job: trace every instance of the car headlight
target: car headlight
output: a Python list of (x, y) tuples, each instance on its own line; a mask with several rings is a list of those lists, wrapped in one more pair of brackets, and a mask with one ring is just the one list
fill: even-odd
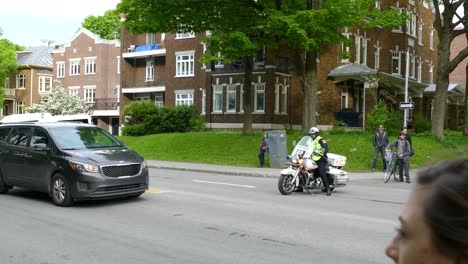
[(144, 160), (141, 165), (142, 169), (146, 169), (147, 168), (147, 164), (146, 160)]
[(98, 172), (98, 166), (87, 164), (70, 161), (69, 162), (69, 163), (72, 169), (73, 169), (80, 172)]

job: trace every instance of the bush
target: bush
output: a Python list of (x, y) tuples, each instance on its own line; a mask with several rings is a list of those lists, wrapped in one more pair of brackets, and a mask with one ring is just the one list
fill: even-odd
[(416, 115), (415, 113), (413, 127), (416, 134), (427, 132), (430, 132), (431, 130), (431, 121), (425, 118), (422, 114), (423, 113), (417, 113)]
[(366, 120), (366, 126), (367, 130), (372, 131), (376, 129), (382, 123), (386, 129), (390, 133), (398, 133), (402, 126), (401, 113), (389, 108), (382, 100), (379, 100), (368, 114)]
[(126, 122), (123, 131), (123, 135), (133, 135), (131, 136), (163, 133), (186, 132), (194, 130), (199, 131), (205, 128), (204, 119), (196, 114), (196, 110), (194, 106), (172, 106), (159, 108), (155, 107), (153, 103), (148, 101), (144, 102), (133, 102), (124, 110), (124, 114), (129, 117), (128, 122)]

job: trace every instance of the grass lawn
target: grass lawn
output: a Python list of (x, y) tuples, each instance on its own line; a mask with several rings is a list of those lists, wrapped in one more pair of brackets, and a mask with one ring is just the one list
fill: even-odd
[[(124, 136), (117, 137), (126, 145), (136, 151), (147, 159), (190, 162), (254, 167), (258, 166), (258, 152), (263, 132), (257, 132), (250, 135), (244, 135), (237, 131), (215, 131), (211, 132), (202, 132), (159, 134), (138, 137)], [(371, 170), (373, 155), (372, 134), (367, 132), (342, 132), (326, 131), (320, 134), (328, 143), (330, 152), (346, 156), (348, 160), (345, 169), (349, 171)], [(447, 141), (441, 142), (429, 135), (417, 135), (411, 134), (415, 151), (415, 155), (411, 158), (410, 167), (414, 168), (430, 164), (435, 162), (468, 154), (468, 137), (464, 137), (460, 132), (446, 132)], [(298, 141), (302, 136), (296, 131), (287, 133), (287, 142), (288, 154), (293, 150), (292, 140)], [(390, 135), (390, 141), (397, 139), (397, 135)], [(382, 168), (381, 158), (379, 156), (378, 169)], [(266, 165), (268, 166), (268, 155), (266, 155)]]

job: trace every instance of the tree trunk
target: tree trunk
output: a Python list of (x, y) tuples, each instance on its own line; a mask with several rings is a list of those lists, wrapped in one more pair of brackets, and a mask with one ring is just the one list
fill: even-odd
[(243, 57), (244, 74), (243, 97), (244, 112), (243, 127), (243, 134), (253, 134), (252, 123), (252, 102), (253, 100), (252, 85), (253, 57)]
[(305, 76), (304, 99), (303, 119), (302, 126), (302, 132), (306, 133), (310, 127), (317, 125), (316, 119), (317, 107), (317, 93), (318, 89), (317, 68), (317, 51), (306, 51), (305, 66)]
[[(463, 135), (466, 136), (468, 136), (468, 91), (466, 83), (466, 81), (465, 82), (465, 88), (464, 113), (464, 131)], [(466, 65), (466, 76), (465, 80), (467, 80), (468, 80), (468, 62)], [(468, 33), (467, 35), (467, 41), (468, 39)]]

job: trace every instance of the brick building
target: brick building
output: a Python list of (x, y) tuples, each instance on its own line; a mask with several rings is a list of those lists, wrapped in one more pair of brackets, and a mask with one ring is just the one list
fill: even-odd
[[(411, 126), (414, 113), (419, 111), (431, 119), (432, 99), (431, 85), (437, 77), (437, 48), (438, 42), (436, 32), (432, 27), (434, 15), (430, 4), (409, 0), (391, 1), (375, 0), (376, 8), (385, 9), (395, 7), (408, 14), (409, 19), (406, 24), (398, 27), (367, 29), (360, 28), (344, 29), (343, 35), (349, 38), (351, 45), (333, 45), (320, 54), (318, 65), (319, 90), (317, 119), (319, 127), (330, 128), (339, 120), (349, 126), (358, 127), (365, 127), (365, 116), (378, 100), (383, 100), (395, 109), (399, 109), (399, 103), (407, 101), (413, 104), (414, 108), (407, 111), (407, 123)], [(157, 106), (195, 104), (199, 113), (205, 116), (205, 120), (208, 128), (241, 128), (243, 124), (243, 74), (241, 61), (227, 65), (220, 61), (206, 65), (198, 61), (207, 47), (201, 41), (205, 34), (184, 33), (180, 34), (131, 34), (127, 29), (121, 28), (122, 65), (121, 84), (122, 97), (121, 108), (133, 100), (153, 100)], [(303, 101), (298, 81), (293, 78), (291, 65), (288, 58), (286, 49), (268, 50), (263, 48), (255, 58), (253, 76), (253, 128), (262, 129), (274, 129), (289, 126), (300, 129)]]
[(114, 134), (118, 134), (119, 120), (120, 73), (120, 40), (107, 40), (103, 39), (86, 29), (80, 29), (64, 47), (58, 47), (52, 51), (53, 61), (53, 75), (54, 81), (59, 81), (66, 90), (71, 94), (79, 96), (85, 102), (91, 104), (93, 122), (99, 126)]

